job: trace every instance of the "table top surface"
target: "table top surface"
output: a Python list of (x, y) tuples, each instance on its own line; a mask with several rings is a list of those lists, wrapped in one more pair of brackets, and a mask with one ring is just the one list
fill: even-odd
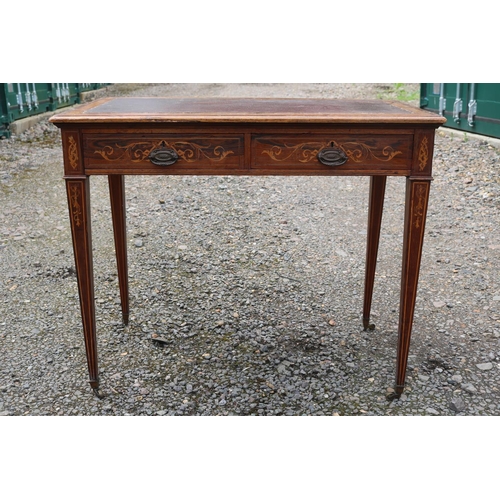
[(426, 124), (439, 126), (447, 120), (437, 114), (396, 101), (286, 98), (173, 98), (151, 97), (108, 97), (84, 104), (55, 115), (49, 120), (56, 124), (97, 123), (184, 122), (207, 122), (214, 123), (237, 122), (254, 123), (258, 122), (281, 123), (333, 123)]

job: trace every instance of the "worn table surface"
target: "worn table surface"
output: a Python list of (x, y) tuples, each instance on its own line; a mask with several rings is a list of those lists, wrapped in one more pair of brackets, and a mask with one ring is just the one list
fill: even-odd
[(56, 115), (50, 120), (55, 123), (123, 122), (180, 121), (240, 122), (315, 123), (412, 123), (416, 124), (431, 123), (439, 125), (443, 123), (442, 117), (430, 112), (413, 107), (398, 101), (391, 102), (376, 100), (297, 99), (255, 98), (186, 98), (182, 99), (168, 98), (126, 97), (122, 98), (103, 98)]

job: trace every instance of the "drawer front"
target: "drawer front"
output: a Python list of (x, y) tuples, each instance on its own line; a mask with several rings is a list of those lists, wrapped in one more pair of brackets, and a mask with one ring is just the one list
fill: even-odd
[(86, 171), (90, 172), (103, 170), (124, 173), (144, 173), (161, 171), (177, 173), (185, 171), (200, 172), (225, 172), (243, 167), (244, 151), (244, 136), (227, 136), (215, 137), (201, 134), (195, 135), (156, 134), (152, 135), (123, 134), (114, 136), (94, 135), (84, 135), (84, 158)]
[[(401, 135), (378, 134), (356, 135), (317, 135), (313, 135), (255, 135), (252, 140), (252, 167), (260, 171), (270, 170), (274, 172), (279, 171), (290, 174), (295, 173), (326, 174), (334, 172), (358, 174), (389, 173), (406, 175), (411, 169), (413, 134)], [(325, 163), (334, 155), (334, 165), (328, 165), (322, 162), (321, 157)]]

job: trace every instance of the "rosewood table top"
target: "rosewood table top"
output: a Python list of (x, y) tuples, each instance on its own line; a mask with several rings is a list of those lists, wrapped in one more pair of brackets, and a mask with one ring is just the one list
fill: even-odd
[(101, 99), (58, 114), (50, 120), (57, 124), (80, 123), (105, 123), (198, 122), (221, 123), (233, 122), (259, 123), (263, 122), (278, 123), (354, 123), (359, 124), (368, 123), (401, 124), (406, 123), (415, 124), (434, 124), (438, 126), (443, 123), (442, 117), (428, 111), (417, 108), (398, 101), (315, 99), (277, 98), (185, 98), (181, 99), (154, 97), (120, 97)]

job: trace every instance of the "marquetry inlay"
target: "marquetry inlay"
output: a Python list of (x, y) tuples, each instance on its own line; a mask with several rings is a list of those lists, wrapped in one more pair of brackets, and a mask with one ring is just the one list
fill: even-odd
[(148, 159), (151, 151), (160, 147), (168, 147), (174, 149), (178, 156), (188, 163), (198, 161), (201, 159), (207, 159), (213, 162), (218, 162), (230, 155), (234, 155), (235, 151), (227, 150), (222, 145), (203, 145), (192, 142), (184, 141), (177, 141), (171, 142), (163, 141), (147, 142), (138, 142), (128, 143), (124, 145), (116, 144), (114, 146), (106, 145), (101, 150), (95, 150), (94, 153), (99, 155), (104, 159), (110, 161), (119, 161), (128, 160), (132, 162), (140, 162)]
[(414, 224), (417, 229), (422, 225), (423, 220), (425, 204), (425, 198), (427, 189), (427, 185), (419, 184), (416, 187), (416, 191), (417, 205), (415, 206), (414, 217)]
[(70, 165), (73, 169), (77, 169), (79, 160), (77, 144), (73, 136), (69, 136), (68, 141), (69, 145), (68, 148), (68, 158)]
[(367, 144), (359, 142), (346, 142), (340, 143), (336, 141), (329, 141), (325, 142), (306, 142), (294, 145), (273, 145), (269, 148), (262, 151), (262, 154), (266, 154), (272, 159), (276, 161), (296, 160), (302, 163), (306, 163), (317, 159), (318, 152), (322, 149), (333, 145), (343, 150), (347, 157), (355, 163), (360, 163), (370, 158), (385, 162), (389, 162), (397, 155), (402, 154), (402, 151), (395, 150), (390, 146), (385, 146), (381, 151)]
[(421, 142), (420, 145), (418, 157), (419, 170), (422, 171), (425, 169), (428, 163), (429, 154), (428, 147), (428, 138), (424, 137)]
[(82, 218), (81, 220), (82, 214), (80, 201), (81, 195), (81, 191), (80, 186), (76, 185), (72, 185), (70, 188), (70, 201), (71, 215), (75, 224), (78, 228), (82, 223)]

